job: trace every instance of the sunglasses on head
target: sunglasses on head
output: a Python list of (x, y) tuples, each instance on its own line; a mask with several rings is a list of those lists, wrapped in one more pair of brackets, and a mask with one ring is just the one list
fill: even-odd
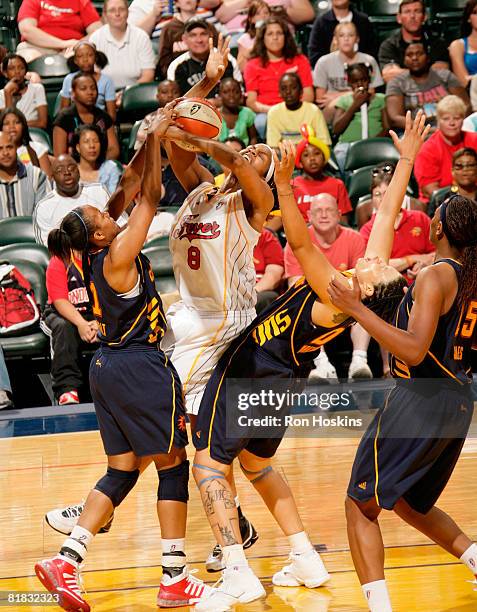
[(380, 174), (391, 174), (394, 170), (394, 166), (393, 166), (389, 164), (382, 166), (373, 168), (372, 173), (373, 176), (377, 176)]

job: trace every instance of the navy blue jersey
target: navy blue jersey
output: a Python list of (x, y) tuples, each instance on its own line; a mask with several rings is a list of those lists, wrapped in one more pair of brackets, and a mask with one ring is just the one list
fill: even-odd
[[(477, 295), (464, 310), (459, 309), (456, 299), (447, 313), (440, 317), (435, 334), (430, 347), (422, 362), (416, 366), (409, 366), (392, 355), (390, 357), (390, 367), (392, 375), (397, 378), (449, 378), (464, 383), (472, 382), (471, 365), (471, 357), (472, 339), (477, 318)], [(396, 315), (395, 326), (400, 329), (407, 330), (411, 310), (413, 305), (412, 286), (411, 286), (400, 304)], [(461, 264), (451, 259), (442, 259), (432, 265), (442, 262), (446, 262), (452, 266), (456, 274), (458, 282), (460, 282)]]
[(98, 338), (101, 343), (113, 348), (120, 348), (133, 345), (157, 346), (166, 330), (166, 323), (162, 307), (162, 303), (154, 284), (154, 277), (150, 263), (146, 256), (141, 253), (136, 257), (135, 261), (139, 276), (140, 293), (135, 297), (121, 297), (110, 287), (104, 276), (103, 269), (104, 260), (108, 252), (108, 247), (96, 253), (88, 253), (88, 288), (93, 306), (93, 313), (99, 324)]
[(244, 334), (248, 335), (247, 344), (253, 343), (275, 360), (288, 367), (292, 367), (297, 373), (303, 367), (311, 365), (323, 345), (331, 340), (341, 333), (355, 321), (349, 317), (331, 327), (316, 325), (312, 322), (312, 309), (316, 300), (320, 301), (319, 297), (303, 277), (286, 292), (266, 308), (239, 337), (243, 340)]
[(69, 302), (73, 304), (78, 311), (91, 314), (91, 305), (85, 283), (82, 267), (82, 263), (73, 257), (70, 264), (66, 268), (68, 295)]

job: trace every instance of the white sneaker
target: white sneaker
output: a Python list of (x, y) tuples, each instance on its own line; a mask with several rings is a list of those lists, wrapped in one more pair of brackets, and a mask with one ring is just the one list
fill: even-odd
[(337, 379), (337, 373), (335, 367), (331, 363), (326, 356), (322, 357), (320, 353), (320, 355), (315, 361), (315, 368), (310, 371), (309, 377), (309, 381), (316, 380)]
[(362, 358), (353, 358), (350, 364), (348, 372), (348, 378), (350, 381), (354, 379), (372, 379), (373, 375), (371, 370), (366, 360)]
[(290, 553), (289, 559), (292, 563), (275, 574), (272, 579), (272, 583), (277, 586), (284, 586), (295, 587), (303, 585), (309, 588), (315, 588), (320, 586), (331, 578), (327, 571), (319, 554), (313, 549), (306, 553), (300, 554)]
[(211, 573), (212, 572), (216, 572), (221, 571), (225, 568), (225, 564), (223, 560), (222, 547), (218, 544), (216, 544), (212, 551), (209, 555), (207, 559), (205, 564), (207, 572)]
[(70, 506), (63, 508), (58, 508), (50, 511), (45, 514), (45, 520), (50, 527), (59, 532), (66, 535), (70, 535), (74, 527), (75, 527), (84, 507), (84, 501), (79, 504)]
[(221, 578), (206, 597), (202, 598), (195, 606), (195, 610), (199, 612), (225, 612), (238, 603), (248, 603), (265, 596), (266, 592), (257, 576), (253, 572), (250, 567), (233, 567), (224, 569)]

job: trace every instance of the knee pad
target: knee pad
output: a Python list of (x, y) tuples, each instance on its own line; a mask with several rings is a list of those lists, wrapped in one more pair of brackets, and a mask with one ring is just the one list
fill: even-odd
[(240, 462), (240, 466), (244, 474), (251, 483), (254, 484), (272, 472), (273, 468), (271, 465), (269, 465), (257, 471), (248, 471)]
[(108, 466), (106, 475), (99, 480), (95, 486), (95, 489), (101, 492), (108, 497), (109, 497), (114, 507), (118, 507), (135, 485), (139, 477), (140, 473), (139, 469), (132, 471), (127, 471), (119, 470)]
[(158, 501), (163, 501), (167, 500), (172, 501), (177, 501), (187, 503), (189, 496), (188, 492), (189, 470), (189, 461), (185, 460), (179, 465), (163, 470), (158, 470), (159, 483), (158, 490)]

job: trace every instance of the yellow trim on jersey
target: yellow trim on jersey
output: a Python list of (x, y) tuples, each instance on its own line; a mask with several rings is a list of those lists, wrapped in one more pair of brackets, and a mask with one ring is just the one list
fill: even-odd
[(460, 326), (462, 318), (465, 308), (465, 306), (464, 305), (461, 309), (461, 310), (457, 326), (456, 327), (455, 336), (456, 338), (459, 334), (460, 330)]
[(430, 350), (429, 349), (428, 354), (435, 361), (439, 367), (460, 384), (463, 384), (459, 379), (442, 364)]
[(121, 336), (120, 340), (116, 342), (110, 342), (106, 343), (110, 346), (120, 344), (124, 339), (127, 335), (129, 335), (145, 312), (148, 306), (148, 302), (143, 308), (138, 315), (136, 319), (132, 324), (127, 332)]
[(375, 499), (378, 506), (381, 507), (379, 501), (378, 491), (379, 479), (378, 451), (377, 442), (380, 432), (381, 421), (383, 414), (386, 409), (388, 404), (391, 391), (390, 391), (386, 399), (385, 405), (383, 411), (379, 417), (376, 434), (374, 441), (374, 447), (375, 469)]
[(173, 408), (171, 418), (171, 432), (170, 443), (168, 449), (168, 453), (170, 453), (173, 445), (175, 429), (175, 420), (176, 404), (176, 400), (174, 378), (173, 372), (171, 370), (172, 390), (172, 398)]
[(80, 274), (83, 281), (84, 281), (84, 274), (82, 268), (79, 267), (75, 260), (74, 255), (73, 255), (71, 259), (71, 264), (77, 269)]
[(290, 340), (290, 344), (291, 348), (292, 356), (297, 366), (299, 365), (299, 362), (296, 357), (295, 353), (293, 340), (295, 331), (298, 321), (307, 301), (311, 296), (312, 298), (312, 293), (310, 292), (303, 302), (300, 308), (296, 317), (296, 319), (292, 329)]
[[(141, 273), (143, 287), (145, 288), (146, 281), (145, 280), (145, 273), (142, 262), (140, 256), (136, 256), (139, 263), (140, 269), (140, 275)], [(164, 314), (162, 311), (162, 301), (161, 303), (161, 307), (158, 309), (164, 324), (163, 327), (167, 328), (167, 322)], [(164, 334), (164, 330), (163, 332), (162, 336)]]

